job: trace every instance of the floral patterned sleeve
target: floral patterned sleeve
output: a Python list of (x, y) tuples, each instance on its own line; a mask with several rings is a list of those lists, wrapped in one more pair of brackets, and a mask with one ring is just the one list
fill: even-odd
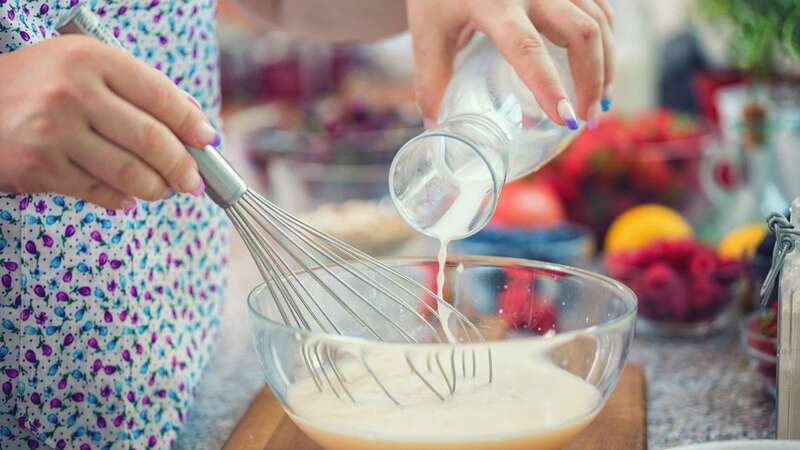
[[(0, 449), (125, 449), (170, 448), (187, 413), (202, 369), (209, 359), (225, 288), (228, 226), (223, 214), (207, 199), (178, 194), (160, 202), (142, 203), (134, 210), (108, 211), (73, 198), (51, 194), (19, 195), (0, 193)], [(214, 0), (97, 0), (84, 2), (103, 18), (132, 54), (160, 69), (199, 101), (217, 127), (219, 102)], [(0, 0), (0, 53), (10, 52), (58, 35), (53, 25), (80, 2), (76, 0), (27, 1)]]

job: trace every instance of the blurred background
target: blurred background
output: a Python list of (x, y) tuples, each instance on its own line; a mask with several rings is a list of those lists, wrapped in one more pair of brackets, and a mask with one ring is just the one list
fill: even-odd
[[(775, 393), (775, 315), (772, 309), (758, 310), (756, 293), (770, 265), (773, 242), (763, 220), (769, 212), (784, 211), (800, 190), (800, 3), (796, 0), (609, 0), (616, 12), (616, 69), (612, 109), (595, 130), (584, 130), (560, 157), (537, 173), (504, 187), (496, 215), (486, 230), (450, 246), (451, 253), (485, 254), (536, 259), (590, 268), (622, 280), (636, 292), (640, 306), (633, 360), (645, 366), (648, 379), (648, 416), (651, 447), (725, 437), (770, 437), (775, 425), (774, 404), (767, 393)], [(219, 0), (223, 102), (227, 156), (251, 184), (274, 201), (318, 227), (377, 256), (435, 254), (438, 244), (411, 231), (394, 211), (388, 195), (387, 170), (396, 149), (422, 129), (412, 87), (413, 62), (408, 35), (366, 45), (327, 46), (266, 32), (237, 10), (231, 0)], [(219, 348), (204, 381), (177, 448), (219, 448), (262, 384), (245, 322), (247, 294), (261, 279), (241, 241), (232, 236), (229, 301), (225, 304)], [(737, 324), (740, 330), (704, 340), (645, 338), (643, 334), (707, 336)]]
[[(595, 130), (584, 130), (561, 156), (540, 171), (503, 189), (496, 215), (485, 230), (451, 246), (454, 253), (532, 258), (604, 271), (630, 285), (639, 297), (642, 329), (657, 334), (709, 334), (731, 324), (739, 312), (753, 310), (756, 292), (770, 263), (772, 245), (763, 219), (772, 211), (784, 211), (800, 189), (800, 4), (795, 0), (748, 1), (744, 0), (609, 0), (616, 12), (616, 70), (612, 107)], [(378, 256), (434, 253), (436, 244), (410, 231), (388, 201), (387, 169), (397, 148), (422, 130), (412, 84), (413, 65), (410, 38), (406, 35), (371, 44), (333, 46), (295, 40), (277, 33), (266, 33), (227, 0), (219, 3), (223, 100), (228, 156), (267, 197), (329, 233)]]

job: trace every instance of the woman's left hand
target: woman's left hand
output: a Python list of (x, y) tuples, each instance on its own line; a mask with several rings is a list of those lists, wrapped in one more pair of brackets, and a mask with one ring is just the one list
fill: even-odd
[(613, 47), (612, 36), (613, 14), (606, 0), (407, 0), (408, 24), (414, 40), (417, 98), (424, 117), (429, 121), (436, 119), (440, 101), (452, 74), (454, 57), (459, 50), (465, 46), (476, 29), (484, 32), (513, 67), (520, 78), (533, 93), (537, 101), (552, 120), (563, 125), (567, 119), (574, 119), (574, 113), (554, 65), (543, 43), (542, 35), (554, 44), (568, 50), (570, 68), (575, 84), (578, 117), (592, 124), (597, 119), (602, 109), (607, 109), (610, 103), (610, 90), (613, 74)]

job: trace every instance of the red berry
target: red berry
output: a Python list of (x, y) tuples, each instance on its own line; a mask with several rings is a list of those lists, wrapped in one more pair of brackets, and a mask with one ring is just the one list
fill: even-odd
[(500, 316), (504, 318), (509, 327), (516, 329), (524, 329), (537, 334), (544, 334), (557, 328), (558, 318), (556, 309), (552, 302), (534, 296), (534, 280), (536, 273), (528, 269), (522, 268), (507, 268), (506, 273), (506, 287), (500, 296), (498, 304)]
[(619, 252), (607, 256), (606, 261), (606, 269), (610, 276), (619, 280), (623, 280), (628, 278), (636, 272), (640, 271), (641, 269), (635, 266), (633, 255), (629, 252)]
[(713, 170), (713, 177), (717, 184), (725, 190), (731, 190), (739, 184), (739, 176), (733, 164), (727, 160), (722, 160), (716, 164)]
[(690, 258), (695, 252), (697, 248), (696, 242), (692, 240), (679, 240), (675, 241), (667, 241), (662, 243), (666, 258), (674, 269), (682, 273), (685, 273)]
[(721, 259), (717, 261), (715, 274), (716, 280), (722, 284), (731, 284), (740, 278), (742, 269), (740, 261), (733, 259)]
[(557, 330), (558, 322), (558, 314), (555, 305), (549, 301), (540, 301), (536, 302), (532, 302), (533, 307), (532, 308), (531, 320), (529, 320), (526, 328), (530, 331), (539, 335), (543, 335), (552, 330)]
[(709, 277), (714, 273), (716, 266), (717, 260), (716, 256), (712, 253), (702, 251), (698, 251), (690, 258), (688, 266), (688, 274), (692, 276), (703, 277)]
[(694, 277), (691, 282), (689, 288), (690, 301), (692, 313), (692, 319), (697, 320), (707, 318), (712, 316), (719, 312), (725, 305), (726, 291), (709, 277)]
[(659, 303), (654, 307), (661, 313), (663, 318), (673, 320), (684, 320), (687, 316), (689, 312), (689, 305), (687, 300), (686, 291), (683, 281), (679, 274), (667, 264), (663, 262), (656, 262), (648, 268), (644, 275), (645, 287), (647, 291), (647, 295)]
[(649, 292), (658, 293), (674, 288), (672, 287), (681, 281), (678, 275), (669, 265), (662, 262), (655, 262), (648, 268), (644, 274), (645, 285)]

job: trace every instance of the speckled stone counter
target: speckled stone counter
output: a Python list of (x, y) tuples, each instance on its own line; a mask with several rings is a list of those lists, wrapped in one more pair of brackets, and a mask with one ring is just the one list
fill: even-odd
[(652, 450), (663, 449), (679, 445), (719, 440), (773, 438), (776, 423), (775, 402), (760, 384), (757, 374), (748, 368), (746, 355), (739, 345), (739, 337), (734, 329), (725, 334), (704, 340), (661, 339), (637, 337), (630, 360), (644, 367), (647, 381), (648, 448)]
[[(677, 445), (717, 440), (773, 438), (776, 418), (774, 400), (760, 387), (757, 375), (748, 368), (745, 354), (740, 348), (737, 333), (733, 330), (713, 338), (702, 340), (681, 340), (637, 338), (630, 359), (644, 367), (648, 385), (648, 443), (651, 450), (665, 449)], [(220, 449), (262, 385), (259, 367), (250, 343), (245, 300), (247, 290), (258, 283), (258, 274), (249, 268), (250, 262), (241, 248), (235, 248), (232, 257), (231, 293), (223, 315), (221, 332), (215, 355), (197, 390), (198, 396), (176, 447), (181, 450)]]

